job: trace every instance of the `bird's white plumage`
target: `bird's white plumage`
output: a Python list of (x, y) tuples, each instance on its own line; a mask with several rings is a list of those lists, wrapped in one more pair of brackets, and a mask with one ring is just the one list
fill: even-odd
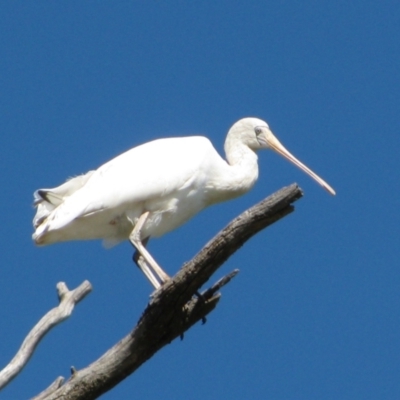
[[(109, 161), (96, 170), (69, 180), (58, 188), (35, 191), (35, 203), (37, 211), (34, 221), (35, 232), (32, 237), (37, 244), (42, 245), (71, 240), (103, 239), (110, 245), (129, 238), (138, 220), (142, 216), (143, 227), (139, 230), (141, 239), (161, 235), (176, 228), (204, 208), (214, 203), (230, 199), (246, 192), (252, 187), (258, 176), (258, 168), (256, 151), (263, 148), (271, 148), (287, 158), (308, 173), (332, 194), (333, 190), (330, 186), (291, 155), (274, 136), (265, 122), (256, 118), (245, 118), (234, 124), (228, 133), (225, 145), (227, 160), (222, 159), (207, 138), (198, 136), (177, 138), (159, 139), (134, 148)], [(137, 240), (129, 239), (137, 248)]]
[[(215, 198), (213, 191), (215, 184), (209, 177), (215, 176), (229, 166), (217, 153), (208, 139), (203, 137), (178, 138), (160, 139), (134, 148), (120, 155), (86, 176), (73, 178), (58, 188), (48, 190), (46, 196), (50, 201), (53, 208), (44, 223), (37, 228), (35, 239), (39, 244), (48, 244), (61, 241), (103, 238), (109, 242), (127, 239), (137, 218), (145, 211), (151, 211), (149, 219), (143, 231), (143, 236), (159, 236), (177, 227), (208, 205), (219, 200)], [(42, 201), (37, 205), (43, 207), (50, 202)], [(84, 181), (84, 185), (75, 184), (75, 180)], [(69, 190), (71, 185), (74, 190)]]

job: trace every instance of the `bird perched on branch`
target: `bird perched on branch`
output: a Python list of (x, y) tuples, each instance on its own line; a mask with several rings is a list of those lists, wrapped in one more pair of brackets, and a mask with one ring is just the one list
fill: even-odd
[(111, 160), (95, 170), (69, 180), (57, 188), (37, 190), (34, 194), (34, 204), (37, 208), (33, 223), (35, 229), (33, 240), (38, 246), (73, 240), (102, 239), (109, 246), (128, 239), (136, 249), (134, 260), (156, 289), (169, 278), (146, 249), (146, 244), (150, 237), (157, 237), (177, 228), (206, 207), (242, 195), (251, 189), (258, 177), (257, 150), (272, 149), (293, 163), (309, 175), (331, 194), (336, 193), (327, 183), (298, 160), (281, 144), (271, 131), (267, 123), (257, 118), (245, 118), (236, 122), (228, 132), (225, 143), (226, 161), (221, 157), (207, 138), (199, 136), (158, 139), (133, 148)]

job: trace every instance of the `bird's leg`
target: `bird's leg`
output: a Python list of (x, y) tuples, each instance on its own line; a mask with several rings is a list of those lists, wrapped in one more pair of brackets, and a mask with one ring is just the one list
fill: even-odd
[(142, 256), (136, 251), (134, 254), (133, 259), (139, 268), (145, 275), (150, 282), (154, 287), (156, 289), (157, 289), (161, 286), (160, 283)]
[[(139, 268), (145, 275), (154, 287), (156, 289), (160, 288), (160, 283), (144, 259), (138, 251), (139, 250), (136, 250), (133, 255), (133, 260)], [(146, 246), (148, 242), (149, 238), (148, 236), (147, 238), (143, 239), (142, 242), (143, 246)]]
[(141, 230), (148, 217), (149, 213), (150, 212), (146, 212), (141, 215), (129, 237), (129, 239), (132, 244), (136, 249), (138, 254), (135, 254), (135, 258), (138, 265), (145, 275), (156, 289), (160, 287), (159, 286), (170, 278), (162, 269), (153, 258), (147, 250), (141, 240)]

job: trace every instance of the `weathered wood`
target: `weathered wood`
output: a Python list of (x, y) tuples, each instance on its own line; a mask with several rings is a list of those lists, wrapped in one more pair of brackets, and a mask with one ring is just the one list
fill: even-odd
[(229, 276), (214, 285), (214, 287), (204, 292), (201, 298), (193, 297), (198, 290), (225, 261), (253, 235), (295, 210), (291, 204), (303, 195), (298, 185), (294, 184), (280, 190), (263, 201), (246, 211), (236, 218), (214, 238), (189, 262), (169, 281), (153, 294), (136, 327), (128, 335), (115, 345), (102, 356), (87, 367), (75, 372), (71, 378), (61, 387), (46, 397), (46, 400), (63, 399), (94, 399), (109, 390), (132, 373), (164, 346), (180, 336), (194, 324), (202, 319), (215, 308), (220, 298), (220, 294), (214, 292), (230, 280)]
[(57, 283), (57, 289), (60, 303), (59, 306), (49, 311), (35, 326), (30, 332), (25, 339), (17, 353), (11, 361), (0, 373), (0, 389), (4, 387), (22, 370), (29, 360), (40, 341), (46, 334), (52, 328), (63, 321), (70, 316), (76, 304), (84, 298), (91, 290), (91, 286), (89, 282), (85, 281), (78, 287), (70, 292), (64, 282)]
[(60, 376), (46, 389), (33, 398), (29, 399), (32, 400), (42, 400), (46, 399), (47, 396), (52, 393), (56, 390), (63, 384), (65, 380), (64, 378)]

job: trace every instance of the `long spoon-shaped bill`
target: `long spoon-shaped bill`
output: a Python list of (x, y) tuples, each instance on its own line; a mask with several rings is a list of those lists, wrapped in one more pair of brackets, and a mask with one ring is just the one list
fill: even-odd
[(275, 151), (294, 164), (310, 176), (332, 195), (336, 194), (335, 190), (326, 182), (320, 177), (312, 171), (295, 157), (282, 145), (276, 137), (271, 134), (268, 138), (267, 141), (270, 148)]

